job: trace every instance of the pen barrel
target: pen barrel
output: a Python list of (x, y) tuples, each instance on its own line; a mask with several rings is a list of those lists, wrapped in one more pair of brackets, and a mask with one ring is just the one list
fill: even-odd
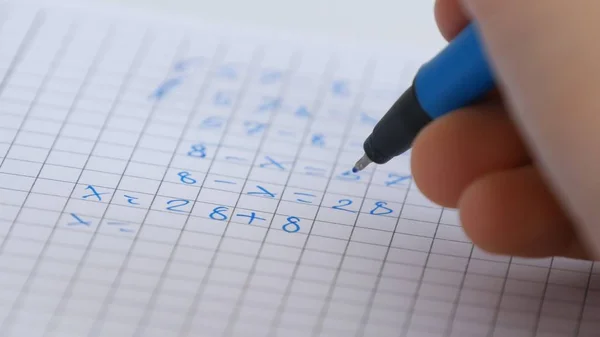
[(420, 68), (414, 80), (415, 94), (422, 108), (434, 119), (457, 109), (468, 105), (480, 98), (494, 87), (494, 80), (476, 29), (475, 24), (470, 24), (434, 58)]

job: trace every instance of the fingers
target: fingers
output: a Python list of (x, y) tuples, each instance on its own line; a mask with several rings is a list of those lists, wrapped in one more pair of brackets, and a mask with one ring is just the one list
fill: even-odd
[(596, 155), (600, 137), (598, 131), (600, 127), (598, 95), (600, 91), (600, 46), (597, 42), (597, 33), (600, 29), (600, 1), (532, 0), (528, 1), (512, 0), (497, 1), (487, 0), (461, 0), (476, 22), (499, 87), (505, 98), (512, 108), (511, 113), (529, 147), (557, 196), (571, 215), (575, 223), (589, 240), (588, 245), (597, 247), (595, 252), (600, 256), (600, 208), (596, 205), (600, 197), (600, 157)]
[(443, 37), (447, 40), (451, 40), (468, 24), (468, 20), (461, 7), (460, 0), (437, 0), (435, 4), (434, 12), (437, 25)]
[(476, 245), (485, 250), (494, 253), (536, 258), (554, 256), (564, 256), (584, 259), (586, 255), (579, 242), (566, 215), (547, 189), (546, 185), (539, 173), (531, 164), (524, 167), (507, 170), (486, 175), (476, 181), (465, 190), (460, 199), (459, 204), (461, 221), (466, 233)]
[(424, 195), (434, 202), (446, 207), (455, 207), (461, 194), (468, 185), (481, 176), (494, 172), (513, 168), (523, 165), (528, 162), (528, 155), (513, 125), (502, 108), (500, 104), (490, 102), (476, 106), (465, 108), (436, 120), (424, 129), (414, 142), (411, 157), (411, 168), (415, 182)]

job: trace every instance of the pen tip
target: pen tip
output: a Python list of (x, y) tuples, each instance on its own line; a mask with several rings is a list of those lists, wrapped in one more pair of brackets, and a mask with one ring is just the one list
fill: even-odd
[(365, 155), (363, 157), (358, 160), (352, 169), (352, 173), (356, 173), (362, 170), (368, 166), (372, 161)]

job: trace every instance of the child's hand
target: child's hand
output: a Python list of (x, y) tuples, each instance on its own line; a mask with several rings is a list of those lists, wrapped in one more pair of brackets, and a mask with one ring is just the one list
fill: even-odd
[(472, 19), (477, 22), (492, 66), (495, 71), (500, 94), (492, 92), (486, 102), (453, 113), (432, 123), (418, 137), (412, 150), (412, 170), (417, 184), (426, 196), (445, 207), (457, 207), (466, 233), (482, 249), (495, 253), (532, 257), (562, 256), (578, 258), (597, 258), (600, 236), (600, 1), (530, 0), (437, 0), (436, 16), (442, 35), (451, 40)]

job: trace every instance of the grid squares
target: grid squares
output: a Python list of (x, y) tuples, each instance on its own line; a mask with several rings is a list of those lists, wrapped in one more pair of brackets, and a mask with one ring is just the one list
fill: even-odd
[[(382, 94), (379, 86), (390, 77), (375, 61), (376, 72), (367, 60), (350, 55), (328, 55), (276, 46), (262, 49), (252, 41), (203, 44), (175, 27), (160, 31), (150, 28), (151, 44), (127, 44), (143, 40), (144, 28), (116, 25), (106, 45), (100, 42), (109, 24), (70, 35), (68, 22), (54, 12), (43, 25), (46, 29), (24, 47), (14, 69), (8, 72), (0, 94), (3, 125), (0, 131), (0, 264), (3, 268), (3, 284), (15, 291), (1, 294), (0, 324), (13, 334), (60, 336), (66, 331), (84, 336), (113, 336), (197, 335), (198, 331), (212, 335), (311, 336), (377, 335), (382, 336), (538, 336), (592, 334), (594, 328), (596, 264), (564, 259), (533, 260), (493, 256), (473, 247), (460, 225), (456, 211), (441, 208), (427, 200), (411, 181), (407, 156), (355, 176), (345, 171), (360, 154), (360, 147), (352, 146), (355, 137), (372, 127), (364, 112), (389, 105), (395, 97)], [(94, 62), (94, 50), (102, 50), (103, 57)], [(56, 47), (62, 39), (69, 47), (62, 51)], [(28, 321), (34, 311), (38, 319)]]

